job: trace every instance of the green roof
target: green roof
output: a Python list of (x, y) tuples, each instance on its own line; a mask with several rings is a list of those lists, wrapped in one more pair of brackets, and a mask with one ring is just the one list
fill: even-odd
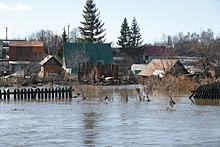
[[(113, 59), (112, 51), (111, 49), (111, 45), (110, 43), (106, 44), (102, 44), (96, 43), (98, 44), (84, 43), (69, 43), (65, 42), (64, 44), (63, 42), (63, 56), (64, 60), (69, 60), (68, 58), (68, 54), (69, 54), (73, 51), (78, 49), (78, 50), (80, 49), (89, 54), (90, 58), (88, 62), (90, 63), (94, 63), (100, 61), (105, 64), (109, 64), (112, 63)], [(68, 67), (68, 65), (65, 66)]]

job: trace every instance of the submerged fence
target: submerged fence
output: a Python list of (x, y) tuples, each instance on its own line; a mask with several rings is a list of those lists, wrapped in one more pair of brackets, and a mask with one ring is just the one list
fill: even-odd
[(10, 89), (5, 90), (3, 89), (0, 90), (0, 99), (5, 100), (9, 100), (12, 98), (15, 100), (35, 100), (57, 98), (72, 98), (72, 87), (51, 87), (47, 88), (26, 88), (10, 90)]
[(194, 99), (220, 99), (220, 81), (215, 82), (210, 84), (207, 84), (199, 86), (196, 90), (192, 91), (192, 93), (190, 97), (189, 96), (190, 100), (193, 96)]

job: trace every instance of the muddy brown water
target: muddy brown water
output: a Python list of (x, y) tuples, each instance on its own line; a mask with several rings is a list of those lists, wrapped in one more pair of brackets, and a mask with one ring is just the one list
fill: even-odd
[[(105, 87), (100, 90), (100, 87), (87, 86), (82, 88), (86, 98), (85, 101), (80, 97), (69, 100), (27, 101), (0, 101), (0, 146), (60, 146), (102, 146), (152, 146), (220, 146), (220, 106), (212, 103), (202, 102), (196, 104), (189, 100), (189, 94), (173, 94), (173, 100), (177, 103), (172, 107), (169, 106), (169, 94), (160, 94), (160, 92), (150, 93), (150, 102), (138, 100), (135, 89), (136, 86), (123, 86), (119, 87), (109, 86)], [(114, 99), (109, 101), (107, 100), (100, 101), (99, 96), (107, 92), (112, 93), (112, 91), (118, 91), (114, 93)], [(128, 92), (128, 101), (126, 102), (121, 100), (117, 93), (125, 90)]]

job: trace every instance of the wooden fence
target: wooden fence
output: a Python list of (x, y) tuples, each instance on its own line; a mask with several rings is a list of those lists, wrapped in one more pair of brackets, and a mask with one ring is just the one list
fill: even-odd
[(83, 76), (87, 76), (92, 73), (92, 70), (97, 70), (94, 76), (97, 76), (94, 78), (101, 78), (102, 76), (113, 77), (116, 79), (118, 78), (119, 65), (111, 64), (102, 65), (100, 62), (96, 63), (90, 63), (86, 62), (88, 63), (82, 63), (78, 65), (78, 73), (79, 79), (83, 77)]
[(216, 82), (209, 84), (202, 85), (197, 88), (196, 90), (192, 91), (192, 93), (190, 97), (189, 96), (190, 100), (193, 96), (194, 99), (220, 99), (220, 81), (216, 81)]
[(72, 87), (59, 87), (53, 88), (55, 87), (50, 87), (48, 88), (26, 88), (10, 90), (11, 89), (3, 90), (5, 89), (0, 89), (0, 99), (5, 100), (9, 100), (12, 98), (15, 100), (35, 100), (57, 98), (72, 98)]

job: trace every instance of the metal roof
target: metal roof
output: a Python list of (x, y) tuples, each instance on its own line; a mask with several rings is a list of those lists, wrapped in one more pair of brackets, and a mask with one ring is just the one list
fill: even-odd
[(166, 46), (145, 46), (144, 49), (145, 49), (145, 53), (149, 56), (161, 56), (166, 54), (167, 52)]

